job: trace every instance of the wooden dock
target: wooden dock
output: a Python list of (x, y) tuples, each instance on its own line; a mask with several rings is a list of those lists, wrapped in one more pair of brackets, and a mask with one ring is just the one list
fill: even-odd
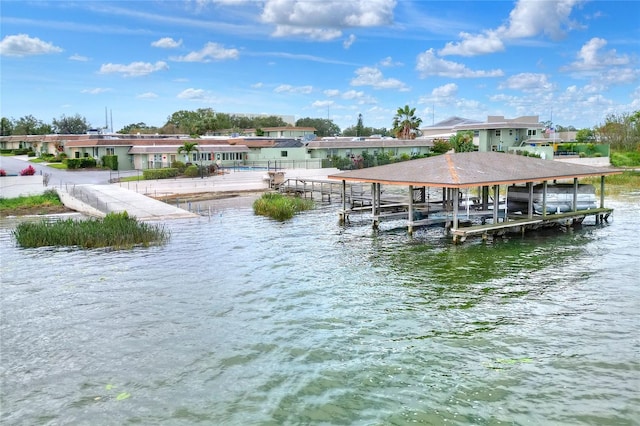
[(612, 213), (613, 209), (599, 208), (554, 214), (536, 215), (509, 214), (502, 204), (494, 212), (494, 205), (492, 201), (484, 205), (477, 204), (477, 197), (458, 198), (458, 202), (472, 203), (468, 205), (459, 205), (454, 213), (452, 200), (444, 198), (442, 190), (420, 188), (414, 189), (413, 201), (409, 202), (409, 194), (376, 194), (375, 188), (359, 183), (345, 183), (328, 180), (306, 179), (286, 179), (277, 189), (283, 193), (329, 202), (337, 201), (342, 202), (343, 208), (340, 214), (340, 222), (344, 224), (350, 223), (350, 215), (355, 214), (366, 214), (371, 216), (373, 229), (378, 229), (383, 221), (403, 221), (411, 235), (416, 228), (436, 226), (444, 227), (447, 233), (452, 235), (454, 242), (463, 242), (470, 236), (481, 236), (484, 240), (491, 236), (501, 236), (508, 233), (519, 233), (550, 226), (568, 227), (581, 223), (586, 216), (595, 216), (596, 224), (606, 222)]

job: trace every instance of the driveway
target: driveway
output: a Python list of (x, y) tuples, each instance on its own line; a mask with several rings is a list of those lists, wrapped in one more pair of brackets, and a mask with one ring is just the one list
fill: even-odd
[(94, 170), (61, 170), (50, 167), (42, 163), (37, 163), (29, 162), (29, 157), (25, 156), (16, 156), (12, 157), (0, 156), (0, 169), (4, 169), (9, 175), (16, 175), (31, 164), (39, 175), (50, 174), (49, 185), (54, 186), (62, 186), (72, 184), (108, 184), (110, 179), (120, 177), (135, 175), (139, 174), (139, 171), (122, 171)]

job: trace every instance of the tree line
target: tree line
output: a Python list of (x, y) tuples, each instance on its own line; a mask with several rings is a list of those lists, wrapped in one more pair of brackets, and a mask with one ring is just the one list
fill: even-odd
[[(290, 126), (279, 116), (256, 116), (252, 117), (216, 112), (210, 108), (201, 108), (193, 111), (179, 110), (168, 116), (164, 125), (160, 127), (152, 126), (142, 122), (128, 124), (116, 132), (122, 134), (186, 134), (195, 137), (218, 131), (241, 135), (247, 129), (255, 129), (257, 135), (261, 135), (263, 128)], [(415, 113), (415, 108), (406, 105), (397, 109), (392, 121), (390, 129), (369, 127), (365, 126), (362, 114), (358, 115), (357, 123), (342, 130), (331, 119), (305, 117), (295, 121), (295, 127), (314, 127), (318, 137), (348, 136), (352, 137), (389, 136), (405, 139), (413, 139), (421, 135), (420, 128), (422, 121)], [(611, 114), (606, 117), (604, 122), (591, 128), (577, 130), (572, 126), (555, 125), (555, 131), (577, 131), (576, 140), (580, 142), (609, 142), (613, 149), (626, 150), (638, 149), (640, 138), (640, 110), (632, 113)], [(86, 134), (92, 127), (88, 120), (79, 114), (69, 116), (63, 115), (49, 123), (30, 115), (16, 119), (4, 117), (0, 118), (0, 135)], [(468, 138), (464, 136), (464, 140), (454, 141), (462, 149), (468, 148)], [(543, 125), (552, 128), (552, 122), (544, 122)]]

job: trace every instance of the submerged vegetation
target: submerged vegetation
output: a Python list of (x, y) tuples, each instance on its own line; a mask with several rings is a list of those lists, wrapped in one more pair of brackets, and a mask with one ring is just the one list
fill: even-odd
[(312, 200), (295, 197), (286, 196), (278, 193), (265, 193), (253, 203), (253, 207), (255, 214), (271, 217), (273, 219), (281, 221), (287, 220), (293, 217), (296, 213), (313, 208), (314, 204)]
[(44, 220), (39, 222), (24, 222), (19, 224), (13, 233), (19, 245), (24, 248), (29, 248), (51, 246), (75, 246), (85, 248), (96, 248), (109, 247), (117, 249), (124, 249), (136, 246), (147, 246), (166, 242), (169, 238), (170, 233), (160, 226), (143, 223), (123, 212), (124, 213), (110, 213), (103, 219), (76, 220), (71, 219), (48, 222)]

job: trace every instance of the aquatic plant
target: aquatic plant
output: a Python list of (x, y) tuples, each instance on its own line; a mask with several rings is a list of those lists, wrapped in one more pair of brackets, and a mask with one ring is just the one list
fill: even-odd
[(312, 200), (296, 197), (286, 196), (279, 193), (265, 193), (253, 203), (253, 209), (255, 214), (266, 216), (279, 221), (287, 220), (291, 218), (297, 213), (301, 211), (312, 209), (314, 205)]
[(163, 243), (167, 241), (170, 235), (162, 226), (140, 222), (134, 217), (130, 217), (126, 211), (121, 213), (110, 213), (103, 219), (76, 220), (72, 219), (60, 220), (49, 222), (45, 220), (38, 222), (24, 222), (19, 224), (13, 232), (17, 242), (22, 248), (28, 248), (50, 246), (73, 246), (85, 248), (95, 248), (110, 247), (116, 249), (131, 248), (135, 246), (148, 246), (155, 243)]

